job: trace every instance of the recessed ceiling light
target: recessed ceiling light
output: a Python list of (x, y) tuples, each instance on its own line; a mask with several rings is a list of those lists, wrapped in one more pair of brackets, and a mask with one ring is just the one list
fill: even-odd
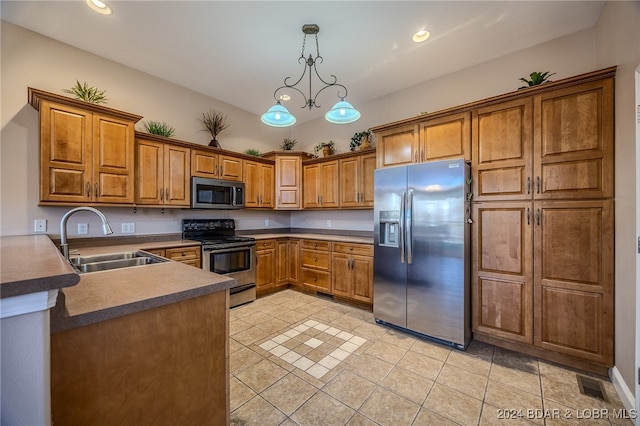
[(412, 38), (414, 42), (419, 43), (426, 41), (430, 36), (430, 32), (426, 30), (420, 30), (415, 33)]
[(280, 96), (279, 99), (283, 101), (287, 101), (291, 99), (290, 95), (284, 94)]
[(112, 12), (111, 8), (101, 1), (99, 0), (86, 0), (87, 5), (93, 10), (98, 13), (102, 14), (107, 15), (111, 14)]

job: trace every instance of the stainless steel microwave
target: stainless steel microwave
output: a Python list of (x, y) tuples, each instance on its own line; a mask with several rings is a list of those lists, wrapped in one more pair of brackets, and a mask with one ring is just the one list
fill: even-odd
[(191, 208), (198, 209), (238, 209), (244, 207), (244, 183), (242, 182), (219, 180), (207, 178), (195, 177), (191, 177)]

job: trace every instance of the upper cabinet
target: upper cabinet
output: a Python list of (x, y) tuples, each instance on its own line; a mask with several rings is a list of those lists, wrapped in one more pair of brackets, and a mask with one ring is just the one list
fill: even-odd
[(245, 205), (246, 208), (274, 208), (274, 170), (275, 168), (273, 164), (249, 160), (244, 160)]
[(243, 159), (224, 153), (218, 153), (212, 150), (192, 149), (191, 158), (191, 175), (201, 177), (224, 180), (239, 181), (243, 181)]
[(84, 102), (51, 93), (29, 88), (29, 100), (32, 106), (40, 111), (40, 200), (42, 204), (70, 203), (75, 204), (134, 204), (134, 125), (141, 117), (139, 116)]
[(167, 207), (190, 207), (190, 169), (191, 153), (189, 148), (177, 144), (164, 141), (166, 139), (158, 136), (136, 133), (136, 204)]
[(429, 161), (463, 157), (467, 160), (471, 160), (471, 119), (469, 111), (435, 118), (427, 118), (411, 124), (395, 126), (384, 126), (376, 130), (377, 139), (378, 167), (385, 167)]
[(340, 208), (369, 208), (373, 207), (374, 195), (374, 187), (373, 183), (374, 173), (376, 166), (376, 151), (346, 158), (339, 159), (340, 179)]
[(304, 208), (339, 208), (339, 175), (338, 160), (330, 160), (309, 164), (305, 164), (303, 167)]
[(302, 159), (311, 158), (309, 154), (302, 152), (283, 152), (273, 152), (265, 154), (264, 157), (275, 161), (275, 198), (276, 196), (275, 208), (285, 210), (298, 210), (302, 209), (302, 178), (303, 174), (302, 167)]

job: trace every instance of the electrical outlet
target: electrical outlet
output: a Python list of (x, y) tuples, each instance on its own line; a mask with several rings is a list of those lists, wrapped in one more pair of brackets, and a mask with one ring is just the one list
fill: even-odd
[(264, 222), (264, 226), (265, 228), (269, 227), (269, 223), (270, 223), (269, 219), (265, 219)]
[(330, 227), (328, 228), (332, 227), (332, 222), (331, 220), (327, 220), (327, 227)]
[(46, 232), (47, 230), (47, 220), (45, 219), (37, 219), (35, 220), (34, 221), (34, 232), (40, 233), (42, 232)]
[(84, 223), (79, 223), (78, 225), (78, 229), (77, 234), (80, 235), (84, 235), (88, 234), (88, 224)]
[(135, 224), (133, 223), (122, 223), (121, 228), (121, 232), (124, 234), (129, 233), (135, 233)]

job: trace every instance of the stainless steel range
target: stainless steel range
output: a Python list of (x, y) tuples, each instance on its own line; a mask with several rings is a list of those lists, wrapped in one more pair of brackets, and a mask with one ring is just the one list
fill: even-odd
[(202, 268), (211, 272), (231, 277), (237, 280), (238, 286), (230, 291), (230, 306), (233, 307), (256, 300), (255, 275), (255, 249), (256, 243), (254, 238), (235, 235), (235, 221), (231, 219), (184, 219), (182, 225), (182, 238), (186, 239), (200, 241), (202, 245)]

